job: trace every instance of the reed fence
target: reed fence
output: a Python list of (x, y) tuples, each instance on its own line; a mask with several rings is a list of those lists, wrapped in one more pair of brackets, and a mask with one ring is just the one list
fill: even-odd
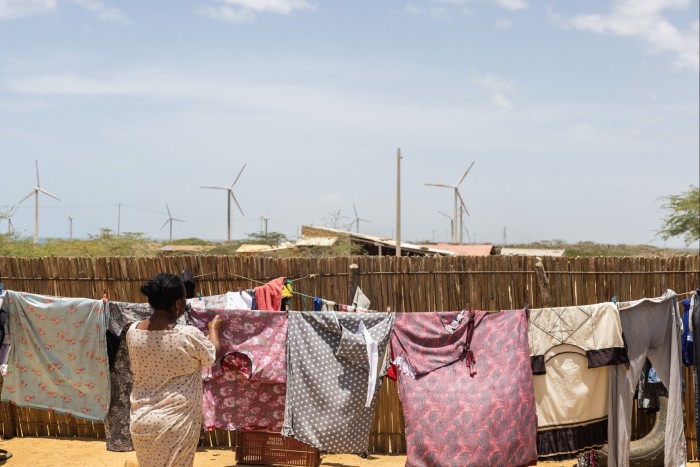
[[(197, 278), (197, 290), (204, 296), (251, 288), (279, 276), (292, 278), (295, 292), (291, 309), (312, 310), (311, 297), (319, 297), (341, 303), (348, 303), (352, 284), (358, 284), (371, 301), (374, 309), (406, 312), (447, 311), (468, 308), (487, 310), (516, 309), (528, 304), (532, 309), (544, 306), (535, 268), (535, 258), (520, 256), (460, 257), (392, 257), (276, 258), (229, 256), (159, 256), (155, 257), (107, 257), (99, 258), (49, 257), (32, 259), (0, 257), (0, 278), (6, 289), (56, 296), (100, 298), (104, 292), (113, 300), (132, 302), (144, 301), (138, 289), (144, 281), (160, 272), (180, 273), (185, 269)], [(614, 296), (620, 301), (659, 296), (668, 288), (682, 295), (700, 286), (700, 255), (666, 257), (615, 257), (543, 258), (543, 265), (549, 280), (550, 306), (582, 305), (608, 301)], [(103, 425), (41, 410), (22, 408), (4, 402), (0, 406), (0, 427), (3, 436), (39, 436), (105, 438)], [(395, 383), (387, 380), (381, 389), (370, 437), (370, 451), (382, 453), (405, 453), (404, 421)], [(698, 459), (694, 418), (695, 406), (692, 372), (685, 368), (686, 381), (685, 406), (689, 461)], [(216, 430), (206, 434), (206, 443), (213, 446), (233, 445), (232, 433)], [(640, 413), (635, 415), (633, 424), (635, 438), (645, 435), (653, 424), (654, 418)]]

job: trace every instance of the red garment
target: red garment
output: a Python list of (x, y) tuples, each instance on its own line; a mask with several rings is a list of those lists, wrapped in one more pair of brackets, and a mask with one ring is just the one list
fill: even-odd
[(393, 362), (394, 362), (394, 354), (393, 349), (390, 344), (390, 359), (392, 363), (390, 365), (386, 373), (386, 377), (387, 377), (393, 381), (397, 381), (398, 377), (398, 370)]
[(284, 283), (285, 277), (281, 277), (271, 280), (267, 284), (255, 288), (254, 293), (258, 310), (277, 311), (281, 311), (281, 302), (282, 288)]
[[(528, 344), (528, 321), (526, 309), (488, 315), (482, 311), (466, 313), (460, 321), (456, 320), (458, 313), (397, 313), (392, 336), (392, 346), (398, 369), (398, 387), (405, 419), (407, 447), (407, 467), (423, 467), (452, 465), (466, 467), (535, 465), (537, 458), (536, 444), (537, 422)], [(454, 321), (453, 333), (446, 329)]]

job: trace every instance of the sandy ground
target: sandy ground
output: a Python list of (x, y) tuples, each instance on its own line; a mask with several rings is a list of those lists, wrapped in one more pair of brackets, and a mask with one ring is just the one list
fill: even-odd
[[(106, 451), (104, 441), (91, 439), (22, 438), (17, 437), (9, 440), (0, 440), (0, 448), (11, 451), (14, 456), (4, 462), (0, 461), (0, 465), (13, 466), (50, 467), (137, 467), (135, 452), (119, 453)], [(355, 455), (322, 455), (322, 466), (335, 467), (403, 467), (407, 457), (400, 455), (384, 455), (372, 454), (365, 459)], [(226, 448), (209, 448), (197, 450), (194, 467), (230, 467), (236, 465), (234, 451)], [(573, 467), (576, 461), (571, 461), (538, 463), (538, 466), (557, 467)], [(700, 466), (698, 463), (688, 463), (688, 466)]]

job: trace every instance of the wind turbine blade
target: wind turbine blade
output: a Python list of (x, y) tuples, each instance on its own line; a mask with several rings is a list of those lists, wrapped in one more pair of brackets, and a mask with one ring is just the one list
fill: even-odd
[(234, 188), (233, 187), (236, 183), (240, 177), (244, 169), (246, 168), (247, 164), (246, 162), (243, 167), (240, 171), (233, 183), (231, 184), (230, 188)]
[(358, 219), (356, 219), (352, 221), (348, 224), (348, 228), (352, 228), (352, 226), (356, 223)]
[(359, 218), (359, 215), (358, 215), (356, 207), (354, 203), (353, 202), (353, 206), (356, 218), (360, 219)]
[(36, 171), (37, 187), (41, 186), (40, 185), (39, 173), (38, 164), (38, 160), (35, 159)]
[(187, 222), (186, 221), (174, 218), (170, 219), (173, 221), (181, 222), (185, 223), (183, 222)]
[(59, 201), (63, 201), (61, 199), (45, 190), (37, 186), (37, 190)]
[(357, 219), (364, 222), (367, 222), (371, 223), (371, 221), (369, 220), (364, 219), (360, 218)]
[(239, 209), (239, 210), (243, 216), (245, 216), (240, 205), (237, 200), (232, 190), (229, 190), (230, 195), (233, 199)]
[(159, 230), (162, 230), (170, 221), (170, 219), (166, 220), (164, 224), (163, 224)]
[(430, 186), (441, 187), (450, 188), (454, 188), (454, 186), (451, 186), (442, 184), (438, 184), (424, 183), (424, 185)]
[(171, 218), (172, 218), (171, 213), (169, 209), (169, 207), (167, 203), (166, 204), (166, 209), (168, 213), (168, 217)]
[(200, 188), (211, 189), (218, 189), (227, 190), (230, 188), (228, 187), (210, 186), (200, 186)]
[(20, 204), (27, 199), (33, 195), (37, 192), (37, 189), (35, 189), (30, 192), (30, 193), (20, 200), (17, 204)]
[(452, 216), (449, 215), (441, 211), (439, 211), (437, 212), (444, 216), (450, 219), (452, 219)]
[(468, 168), (462, 177), (456, 185), (462, 184), (461, 183), (465, 178), (473, 166), (475, 162), (474, 160), (471, 165)]
[(468, 216), (470, 216), (469, 212), (463, 199), (458, 189), (455, 189), (461, 203), (461, 205), (464, 209)]

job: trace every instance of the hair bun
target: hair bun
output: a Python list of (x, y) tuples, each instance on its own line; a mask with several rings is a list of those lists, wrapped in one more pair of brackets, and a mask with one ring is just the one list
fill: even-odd
[(154, 294), (154, 290), (153, 283), (151, 281), (144, 283), (141, 287), (141, 292), (148, 297), (150, 297)]

